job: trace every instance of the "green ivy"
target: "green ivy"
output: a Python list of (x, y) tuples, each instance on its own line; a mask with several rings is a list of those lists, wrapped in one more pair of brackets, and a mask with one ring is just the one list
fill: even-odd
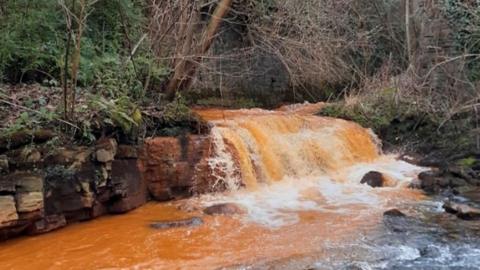
[[(455, 39), (455, 45), (456, 49), (459, 53), (474, 54), (480, 54), (480, 2), (475, 3), (466, 4), (456, 0), (443, 0), (443, 11), (450, 25), (456, 31), (453, 31)], [(480, 61), (476, 60), (468, 62), (467, 65), (468, 74), (471, 80), (474, 81), (480, 80)]]

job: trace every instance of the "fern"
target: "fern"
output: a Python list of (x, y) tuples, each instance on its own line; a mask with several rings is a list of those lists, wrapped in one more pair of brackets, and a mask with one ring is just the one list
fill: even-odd
[(126, 134), (130, 134), (134, 128), (139, 126), (142, 121), (141, 114), (135, 104), (131, 102), (129, 98), (125, 96), (117, 99), (108, 100), (103, 97), (94, 97), (92, 100), (92, 108), (98, 108), (100, 112), (102, 112), (105, 117), (104, 120), (105, 123), (120, 127)]

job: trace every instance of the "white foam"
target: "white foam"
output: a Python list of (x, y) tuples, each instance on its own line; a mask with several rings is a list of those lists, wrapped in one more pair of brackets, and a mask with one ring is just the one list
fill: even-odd
[(397, 260), (414, 260), (420, 257), (420, 251), (417, 249), (409, 246), (403, 245), (402, 245), (398, 247), (398, 249), (399, 253), (397, 257)]
[[(221, 129), (217, 127), (213, 127), (211, 131), (211, 136), (214, 143), (216, 156), (208, 159), (209, 166), (211, 169), (213, 177), (217, 179), (216, 183), (213, 184), (213, 190), (220, 182), (224, 182), (229, 190), (237, 190), (239, 186), (240, 179), (234, 175), (235, 167), (235, 163), (232, 154), (227, 150), (221, 131)], [(226, 175), (221, 175), (217, 172), (223, 172)]]
[(349, 206), (356, 206), (355, 211), (359, 209), (358, 205), (365, 205), (365, 209), (378, 208), (383, 208), (387, 201), (378, 190), (359, 183), (361, 178), (367, 171), (376, 170), (394, 177), (400, 182), (408, 182), (415, 178), (415, 175), (425, 169), (391, 158), (382, 158), (378, 162), (366, 164), (360, 164), (344, 169), (344, 174), (348, 176), (346, 181), (339, 181), (326, 175), (305, 177), (301, 179), (288, 178), (276, 183), (268, 185), (261, 185), (256, 191), (238, 191), (222, 195), (203, 197), (202, 202), (204, 206), (208, 206), (219, 203), (235, 203), (247, 209), (248, 213), (244, 219), (249, 222), (253, 222), (270, 227), (280, 227), (298, 222), (300, 211), (317, 211), (341, 213), (349, 213)]
[(364, 163), (358, 164), (346, 169), (347, 181), (353, 183), (358, 183), (364, 175), (370, 171), (377, 171), (390, 177), (397, 181), (399, 185), (412, 182), (414, 180), (415, 180), (420, 172), (428, 170), (427, 168), (419, 167), (401, 160), (397, 160), (395, 156), (382, 156), (376, 161), (372, 163)]

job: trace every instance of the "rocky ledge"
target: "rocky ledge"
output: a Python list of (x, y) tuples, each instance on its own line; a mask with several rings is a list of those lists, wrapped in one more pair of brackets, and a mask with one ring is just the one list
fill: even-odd
[(5, 152), (1, 159), (3, 164), (0, 179), (0, 208), (2, 212), (0, 216), (0, 238), (4, 239), (21, 234), (35, 234), (44, 233), (64, 226), (72, 222), (88, 220), (109, 213), (124, 213), (145, 203), (148, 197), (145, 183), (142, 179), (138, 163), (138, 148), (130, 145), (118, 145), (114, 139), (104, 139), (98, 141), (95, 147), (66, 147), (53, 150), (49, 147), (42, 145), (32, 145)]
[(48, 232), (65, 226), (70, 223), (89, 220), (107, 214), (117, 214), (127, 212), (144, 204), (149, 200), (168, 200), (192, 196), (193, 194), (210, 191), (211, 174), (207, 162), (211, 147), (209, 137), (200, 135), (186, 135), (182, 137), (165, 137), (148, 139), (141, 146), (117, 144), (117, 140), (108, 138), (98, 140), (95, 146), (89, 147), (74, 146), (70, 147), (59, 147), (55, 149), (45, 144), (32, 144), (15, 149), (0, 151), (0, 240), (24, 234), (38, 234)]
[(420, 180), (419, 187), (429, 194), (440, 194), (446, 191), (451, 192), (455, 194), (462, 193), (462, 190), (475, 188), (480, 186), (480, 153), (472, 152), (455, 155), (447, 156), (443, 154), (436, 156), (432, 154), (426, 157), (416, 154), (407, 154), (400, 157), (400, 159), (412, 164), (424, 167), (431, 168), (431, 170), (420, 173), (418, 179)]
[(421, 183), (421, 188), (429, 193), (439, 193), (447, 189), (451, 190), (456, 193), (464, 187), (469, 186), (480, 186), (480, 176), (479, 172), (470, 168), (459, 166), (453, 165), (445, 166), (440, 168), (436, 168), (430, 171), (422, 172), (419, 176)]

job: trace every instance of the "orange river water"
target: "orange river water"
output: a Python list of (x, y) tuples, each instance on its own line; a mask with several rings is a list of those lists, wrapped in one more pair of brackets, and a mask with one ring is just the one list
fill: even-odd
[[(195, 228), (179, 228), (163, 230), (158, 230), (148, 227), (149, 223), (156, 220), (169, 220), (188, 217), (193, 214), (180, 211), (173, 203), (151, 203), (126, 215), (106, 217), (91, 221), (72, 225), (58, 231), (43, 235), (16, 239), (0, 244), (0, 269), (177, 269), (215, 269), (228, 266), (239, 265), (313, 254), (316, 259), (329, 254), (324, 254), (325, 243), (334, 244), (349, 242), (375, 228), (381, 221), (381, 212), (375, 211), (357, 215), (355, 207), (346, 215), (306, 211), (302, 212), (298, 223), (273, 229), (251, 223), (246, 223), (235, 217), (210, 216), (205, 218), (205, 224)], [(410, 193), (396, 194), (410, 200), (420, 198), (420, 194)]]

